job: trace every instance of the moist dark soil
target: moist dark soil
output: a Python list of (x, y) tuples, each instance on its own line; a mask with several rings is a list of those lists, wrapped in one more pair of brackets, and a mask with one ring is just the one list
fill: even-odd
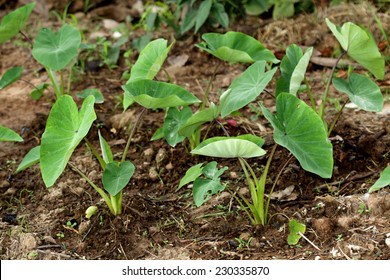
[[(330, 137), (334, 151), (334, 170), (332, 179), (324, 179), (304, 171), (286, 149), (278, 146), (269, 174), (268, 191), (279, 172), (281, 175), (275, 189), (276, 198), (271, 200), (269, 225), (253, 226), (230, 192), (225, 191), (215, 195), (201, 207), (194, 207), (190, 185), (176, 190), (187, 169), (196, 164), (214, 159), (189, 155), (187, 141), (172, 148), (164, 140), (150, 141), (153, 134), (162, 124), (165, 112), (149, 110), (144, 114), (135, 134), (128, 156), (137, 168), (123, 195), (123, 215), (113, 217), (98, 194), (69, 165), (53, 187), (48, 190), (43, 183), (38, 165), (16, 174), (15, 170), (27, 152), (39, 144), (50, 108), (55, 100), (50, 90), (37, 102), (28, 95), (34, 86), (48, 81), (47, 75), (31, 56), (28, 42), (22, 36), (0, 45), (0, 75), (13, 66), (24, 65), (23, 79), (0, 91), (0, 123), (17, 131), (25, 141), (21, 143), (0, 143), (0, 259), (267, 259), (390, 259), (390, 249), (386, 240), (390, 233), (390, 196), (387, 188), (368, 196), (367, 191), (390, 161), (390, 132), (389, 65), (386, 66), (386, 79), (378, 82), (386, 99), (383, 111), (378, 113), (364, 112), (347, 105)], [(386, 30), (390, 30), (390, 11), (363, 1), (363, 4), (345, 4), (337, 6), (319, 6), (313, 14), (299, 14), (289, 19), (276, 21), (270, 18), (252, 17), (234, 22), (231, 29), (252, 35), (277, 54), (282, 55), (289, 44), (295, 43), (303, 47), (315, 46), (315, 54), (306, 76), (318, 103), (331, 70), (323, 58), (330, 59), (339, 47), (324, 23), (325, 16), (340, 24), (348, 20), (369, 27), (377, 42), (384, 42), (383, 35), (372, 17), (370, 6), (376, 13)], [(112, 148), (115, 157), (120, 159), (131, 127), (143, 109), (135, 104), (124, 113), (120, 101), (123, 94), (121, 87), (126, 81), (121, 78), (123, 72), (129, 69), (123, 57), (112, 70), (105, 66), (97, 67), (93, 63), (83, 71), (78, 67), (73, 76), (71, 94), (93, 87), (102, 90), (106, 102), (96, 105), (97, 118), (87, 138), (90, 142), (99, 148), (97, 130), (101, 132)], [(170, 80), (184, 87), (201, 99), (218, 61), (195, 46), (200, 40), (200, 36), (191, 34), (177, 40), (162, 71), (156, 79), (163, 81)], [(231, 136), (250, 132), (266, 139), (264, 150), (270, 151), (274, 145), (271, 126), (261, 114), (257, 101), (274, 110), (274, 97), (264, 92), (257, 100), (234, 116), (219, 120)], [(122, 13), (104, 13), (100, 10), (120, 9), (116, 5), (103, 2), (86, 14), (73, 10), (87, 39), (92, 41), (98, 31), (110, 36), (113, 31), (103, 26), (103, 20), (109, 18), (120, 22), (125, 18), (115, 18)], [(86, 144), (80, 144), (69, 161), (97, 184), (101, 184), (101, 168)], [(219, 167), (228, 166), (221, 180), (233, 191), (239, 189), (245, 195), (248, 191), (238, 160), (217, 159)], [(218, 96), (247, 66), (224, 64), (218, 71), (211, 90), (210, 101), (217, 102)], [(25, 29), (32, 39), (41, 26), (59, 26), (58, 19), (48, 10), (56, 6), (39, 5)], [(293, 218), (307, 225), (305, 236), (295, 247), (287, 245), (288, 221)], [(326, 112), (330, 123), (335, 116), (337, 105), (345, 103), (346, 97), (332, 89)], [(268, 155), (248, 161), (258, 174), (262, 174)], [(161, 27), (153, 36), (172, 40), (174, 34), (168, 27)], [(92, 205), (98, 205), (98, 213), (89, 220), (85, 218), (85, 210)], [(209, 135), (216, 136), (224, 133), (218, 124), (210, 124)], [(16, 7), (4, 5), (0, 11), (1, 17)], [(136, 30), (129, 33), (130, 42), (143, 33)], [(133, 64), (138, 53), (135, 49), (130, 59)], [(338, 69), (337, 76), (347, 75), (344, 69)], [(274, 80), (266, 89), (272, 93), (274, 88)], [(389, 47), (384, 45), (383, 52), (389, 56)]]

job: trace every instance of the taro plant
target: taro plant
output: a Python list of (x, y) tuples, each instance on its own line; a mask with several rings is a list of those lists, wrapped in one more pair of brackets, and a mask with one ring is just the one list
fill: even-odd
[[(344, 51), (338, 57), (333, 67), (324, 91), (321, 104), (318, 107), (312, 93), (308, 82), (304, 77), (312, 52), (312, 48), (308, 48), (304, 54), (297, 45), (292, 45), (287, 48), (285, 57), (282, 60), (280, 66), (281, 75), (277, 82), (276, 91), (276, 95), (282, 92), (288, 92), (299, 97), (302, 88), (301, 84), (303, 80), (306, 85), (306, 89), (310, 98), (311, 106), (318, 114), (323, 121), (329, 135), (330, 135), (342, 112), (346, 104), (350, 101), (357, 105), (360, 109), (377, 112), (382, 110), (383, 106), (383, 97), (379, 86), (367, 76), (350, 72), (347, 80), (341, 78), (333, 77), (340, 60), (346, 55), (353, 59), (372, 73), (378, 79), (384, 79), (384, 58), (382, 57), (372, 36), (368, 31), (350, 22), (345, 23), (341, 28), (334, 25), (330, 20), (326, 19), (326, 23), (339, 42)], [(325, 119), (325, 108), (328, 103), (328, 96), (332, 84), (337, 91), (347, 94), (348, 98), (344, 103), (332, 122), (328, 125)]]
[[(381, 91), (378, 85), (367, 76), (355, 73), (350, 73), (347, 79), (333, 77), (340, 60), (347, 55), (369, 71), (375, 78), (380, 80), (384, 79), (384, 67), (385, 63), (384, 58), (379, 51), (377, 45), (374, 40), (372, 35), (366, 30), (350, 22), (344, 23), (342, 27), (335, 26), (329, 19), (326, 19), (326, 23), (342, 47), (343, 51), (337, 59), (333, 67), (324, 92), (322, 96), (322, 101), (318, 108), (313, 101), (310, 90), (309, 91), (312, 101), (312, 108), (317, 111), (326, 126), (325, 117), (325, 108), (327, 104), (331, 83), (337, 91), (345, 93), (348, 97), (334, 119), (331, 123), (328, 129), (328, 135), (330, 135), (346, 104), (350, 101), (354, 103), (357, 107), (363, 110), (368, 111), (378, 112), (382, 110), (384, 101)], [(296, 58), (303, 58), (301, 54), (296, 52), (296, 48), (286, 55), (286, 64), (293, 67), (297, 64)], [(284, 69), (285, 75), (290, 76), (288, 70)]]
[[(333, 167), (333, 153), (331, 144), (328, 137), (341, 113), (341, 110), (328, 129), (324, 116), (325, 106), (331, 83), (338, 90), (346, 93), (351, 101), (363, 109), (370, 111), (380, 111), (383, 105), (383, 98), (378, 86), (367, 77), (352, 73), (347, 81), (337, 78), (332, 78), (339, 60), (347, 54), (367, 69), (378, 79), (384, 79), (384, 59), (380, 54), (370, 34), (363, 29), (351, 23), (347, 23), (340, 29), (327, 20), (328, 25), (345, 51), (338, 59), (333, 68), (323, 96), (323, 101), (318, 108), (305, 78), (305, 74), (313, 49), (309, 47), (305, 53), (296, 45), (290, 45), (280, 65), (281, 75), (277, 81), (276, 90), (276, 115), (272, 113), (260, 103), (264, 116), (271, 124), (274, 130), (273, 136), (275, 143), (262, 174), (259, 178), (245, 158), (257, 157), (266, 153), (261, 147), (263, 141), (251, 139), (242, 139), (235, 137), (216, 137), (205, 140), (192, 150), (193, 154), (216, 157), (233, 157), (238, 159), (244, 173), (250, 192), (250, 200), (239, 193), (234, 193), (235, 198), (248, 215), (253, 224), (266, 224), (268, 220), (268, 210), (271, 196), (281, 173), (277, 175), (269, 191), (269, 198), (265, 201), (265, 188), (270, 165), (277, 146), (280, 145), (288, 149), (299, 162), (304, 170), (311, 172), (325, 178), (331, 178)], [(223, 117), (232, 112), (241, 108), (256, 98), (246, 100), (249, 94), (241, 94), (245, 89), (254, 90), (256, 84), (256, 75), (249, 75), (252, 84), (243, 78), (250, 68), (265, 62), (261, 61), (253, 64), (242, 75), (233, 82), (231, 88), (221, 96), (220, 103), (216, 112)], [(254, 58), (250, 56), (251, 48), (241, 40), (242, 44), (234, 44), (234, 53), (227, 51), (226, 47), (217, 44), (210, 39), (205, 50), (219, 58), (239, 59), (249, 62)], [(311, 106), (299, 99), (303, 81), (307, 85)], [(199, 173), (199, 167), (194, 169), (182, 179), (180, 186), (188, 181), (188, 177), (195, 180), (192, 176)], [(209, 189), (204, 198), (208, 197), (213, 191)], [(234, 86), (239, 89), (234, 95)], [(253, 71), (263, 75), (262, 71)], [(252, 95), (257, 97), (260, 92)], [(251, 146), (251, 153), (247, 153)], [(231, 107), (226, 105), (230, 103)]]
[[(54, 32), (46, 28), (42, 28), (38, 33), (32, 46), (32, 54), (35, 59), (44, 66), (48, 74), (57, 99), (66, 92), (69, 92), (71, 78), (68, 79), (68, 86), (65, 91), (64, 70), (76, 58), (81, 41), (81, 36), (79, 31), (75, 28), (68, 25), (63, 25), (58, 32)], [(3, 43), (17, 34), (20, 33), (31, 42), (27, 35), (21, 31), (31, 13), (35, 6), (34, 2), (21, 7), (5, 16), (2, 20), (0, 26), (0, 43)], [(1, 85), (0, 89), (9, 85), (20, 78), (23, 68), (19, 66), (8, 70), (3, 76), (1, 80)], [(45, 84), (34, 88), (40, 92), (45, 88)], [(60, 72), (60, 81), (57, 80), (56, 71)]]
[[(37, 61), (43, 65), (50, 79), (55, 94), (56, 100), (50, 111), (40, 145), (32, 149), (21, 162), (16, 171), (19, 172), (39, 162), (43, 182), (47, 188), (52, 187), (68, 165), (69, 165), (87, 181), (103, 198), (112, 214), (119, 215), (122, 211), (122, 190), (128, 183), (133, 174), (135, 167), (130, 161), (126, 161), (127, 153), (133, 133), (130, 134), (128, 142), (120, 162), (114, 160), (108, 145), (100, 134), (102, 156), (100, 156), (88, 141), (86, 137), (96, 117), (93, 104), (103, 102), (100, 91), (84, 91), (78, 96), (85, 98), (79, 111), (76, 103), (70, 95), (70, 74), (66, 86), (64, 71), (76, 61), (81, 41), (81, 36), (79, 30), (68, 25), (63, 25), (57, 32), (44, 28), (39, 31), (33, 44), (32, 55)], [(102, 182), (104, 189), (97, 186), (81, 171), (68, 161), (75, 150), (84, 138), (85, 140), (98, 159), (103, 169)], [(18, 26), (16, 17), (20, 17), (24, 20), (31, 11), (21, 8), (2, 20), (0, 37), (3, 41), (11, 37), (6, 30), (14, 28), (21, 28), (22, 24)], [(0, 81), (2, 87), (8, 86), (20, 76), (21, 68), (12, 68), (4, 74)], [(4, 139), (20, 140), (7, 129), (1, 127), (0, 131)], [(32, 9), (34, 4), (27, 6)], [(95, 96), (101, 99), (96, 101)]]
[[(160, 138), (155, 135), (162, 134), (167, 140), (168, 144), (174, 146), (185, 138), (177, 134), (178, 124), (182, 123), (192, 115), (191, 109), (187, 106), (201, 101), (185, 89), (177, 85), (153, 80), (159, 71), (167, 56), (172, 45), (167, 46), (167, 41), (163, 39), (158, 39), (149, 43), (141, 52), (136, 62), (131, 69), (130, 78), (123, 87), (124, 95), (123, 105), (126, 110), (133, 102), (135, 102), (147, 109), (163, 109), (167, 112), (163, 127), (154, 135), (153, 139)], [(178, 110), (179, 106), (184, 106), (183, 110)]]
[(225, 167), (220, 169), (217, 168), (217, 161), (212, 162), (208, 163), (203, 167), (204, 163), (200, 163), (188, 169), (185, 175), (181, 180), (177, 190), (181, 189), (185, 185), (189, 183), (193, 182), (192, 195), (193, 193), (194, 202), (196, 206), (201, 206), (204, 202), (208, 200), (210, 196), (224, 190), (226, 186), (220, 182), (220, 176), (229, 168)]
[(238, 192), (234, 195), (240, 205), (247, 214), (252, 223), (264, 225), (268, 222), (268, 212), (270, 200), (274, 189), (284, 167), (282, 169), (274, 180), (267, 197), (265, 200), (265, 190), (270, 166), (278, 144), (288, 149), (297, 159), (300, 163), (303, 169), (316, 174), (324, 178), (331, 178), (333, 167), (332, 146), (327, 137), (322, 121), (316, 113), (304, 102), (293, 95), (288, 93), (280, 93), (276, 99), (276, 114), (274, 115), (261, 105), (265, 116), (270, 122), (274, 129), (274, 139), (276, 143), (273, 147), (261, 176), (259, 177), (248, 162), (246, 158), (257, 158), (267, 153), (261, 148), (265, 140), (253, 135), (244, 135), (233, 137), (214, 137), (206, 140), (190, 152), (199, 155), (226, 158), (237, 158), (243, 170), (249, 188), (250, 200)]
[[(248, 35), (238, 32), (229, 32), (225, 34), (208, 33), (203, 35), (204, 43), (197, 46), (224, 61), (231, 63), (253, 63), (244, 73), (233, 82), (218, 105), (208, 101), (211, 86), (220, 63), (216, 67), (205, 91), (200, 105), (194, 114), (190, 108), (185, 106), (180, 110), (179, 106), (192, 104), (168, 103), (160, 99), (154, 108), (167, 108), (163, 126), (152, 136), (153, 141), (164, 137), (172, 147), (188, 138), (191, 150), (201, 143), (201, 131), (205, 124), (212, 122), (220, 115), (224, 117), (253, 101), (264, 89), (276, 72), (276, 68), (266, 71), (270, 67), (269, 63), (277, 63), (275, 56), (259, 42)], [(132, 73), (128, 82), (124, 87), (125, 91), (124, 107), (127, 108), (129, 100), (133, 100), (145, 107), (151, 106), (150, 101), (147, 105), (143, 100), (143, 95), (149, 92), (149, 96), (158, 92), (163, 96), (173, 94), (177, 97), (180, 92), (186, 92), (180, 86), (148, 80), (140, 81), (138, 77), (144, 77), (153, 78), (161, 66), (169, 50), (164, 46), (156, 40), (152, 42), (141, 53), (136, 63), (132, 69)], [(146, 65), (149, 70), (151, 65), (155, 65), (153, 73), (142, 70)], [(201, 102), (196, 99), (192, 103)], [(207, 133), (202, 138), (207, 138)]]
[[(63, 95), (56, 101), (51, 110), (47, 122), (44, 134), (42, 136), (41, 145), (34, 148), (26, 155), (15, 172), (19, 172), (39, 162), (42, 178), (47, 188), (52, 187), (68, 165), (87, 181), (103, 199), (113, 215), (118, 215), (122, 213), (122, 191), (129, 182), (134, 172), (135, 168), (132, 162), (126, 160), (127, 153), (131, 139), (135, 130), (133, 129), (131, 133), (122, 157), (121, 161), (115, 161), (109, 146), (99, 131), (99, 136), (101, 156), (89, 141), (85, 138), (89, 131), (96, 117), (94, 106), (95, 97), (92, 95), (86, 97), (79, 111), (72, 97), (68, 95)], [(103, 172), (102, 179), (103, 189), (99, 187), (92, 181), (79, 169), (69, 161), (74, 151), (83, 139), (96, 157), (102, 168)]]

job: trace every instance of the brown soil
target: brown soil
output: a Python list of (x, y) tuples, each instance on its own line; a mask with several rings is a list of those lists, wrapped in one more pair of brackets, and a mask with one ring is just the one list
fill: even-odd
[[(163, 113), (150, 111), (145, 114), (136, 134), (128, 156), (138, 168), (124, 192), (124, 213), (118, 217), (111, 216), (102, 200), (87, 183), (68, 167), (53, 188), (46, 189), (40, 176), (39, 165), (17, 174), (13, 173), (26, 153), (39, 143), (53, 99), (51, 91), (38, 101), (33, 101), (29, 96), (32, 86), (20, 80), (0, 93), (0, 123), (19, 132), (24, 139), (23, 143), (0, 143), (0, 227), (0, 259), (295, 259), (390, 259), (390, 249), (385, 241), (390, 231), (390, 197), (386, 189), (368, 196), (367, 191), (390, 161), (389, 66), (385, 80), (381, 85), (386, 101), (383, 113), (370, 113), (353, 109), (346, 109), (331, 136), (334, 152), (335, 167), (333, 177), (328, 181), (304, 171), (296, 160), (292, 160), (284, 170), (277, 185), (277, 193), (289, 187), (293, 190), (291, 194), (272, 201), (270, 212), (273, 217), (267, 226), (253, 226), (228, 191), (220, 193), (198, 208), (194, 207), (190, 187), (175, 191), (186, 170), (193, 165), (211, 159), (189, 156), (184, 144), (172, 148), (163, 141), (149, 141), (154, 132), (162, 123)], [(258, 37), (272, 51), (281, 52), (291, 43), (315, 47), (319, 56), (328, 56), (338, 47), (325, 25), (324, 18), (330, 17), (339, 23), (349, 20), (370, 27), (377, 41), (383, 39), (366, 3), (359, 5), (353, 4), (322, 8), (313, 14), (301, 15), (282, 21), (254, 18), (233, 24), (231, 28)], [(87, 138), (98, 146), (97, 126), (112, 146), (114, 154), (119, 158), (125, 145), (128, 124), (134, 122), (142, 108), (133, 105), (125, 114), (118, 105), (124, 82), (120, 77), (127, 68), (121, 60), (118, 67), (112, 70), (103, 67), (79, 75), (72, 85), (72, 95), (88, 87), (100, 88), (105, 97), (105, 103), (96, 106), (98, 118)], [(165, 67), (175, 82), (201, 97), (217, 61), (193, 45), (201, 40), (197, 35), (177, 40), (169, 56), (170, 61), (187, 54), (188, 58), (184, 66), (166, 63)], [(37, 85), (48, 80), (47, 75), (31, 57), (27, 42), (21, 37), (1, 45), (0, 75), (14, 65), (24, 65), (23, 79)], [(249, 132), (267, 138), (265, 149), (270, 150), (273, 144), (270, 124), (253, 109), (246, 108), (240, 111), (241, 115), (233, 117), (238, 122), (238, 127), (226, 126), (231, 135)], [(97, 162), (85, 146), (80, 144), (70, 161), (96, 183), (100, 183), (101, 171)], [(233, 78), (241, 73), (245, 67), (238, 65), (220, 67), (212, 88), (211, 101), (216, 101), (218, 92), (228, 87)], [(307, 77), (319, 102), (330, 68), (313, 63), (310, 67)], [(219, 165), (230, 167), (222, 178), (233, 190), (237, 187), (246, 188), (237, 160), (222, 160)], [(303, 238), (296, 247), (286, 244), (289, 232), (287, 217), (296, 219), (308, 226), (305, 235), (318, 249)], [(54, 18), (41, 16), (43, 12), (35, 12), (27, 29), (32, 38), (40, 26), (59, 25)], [(290, 155), (286, 150), (279, 146), (271, 167), (270, 182), (274, 179)], [(78, 13), (79, 22), (88, 37), (87, 27), (101, 25), (101, 18), (93, 17), (93, 12), (86, 14)], [(377, 11), (385, 30), (390, 30), (390, 12), (386, 9)], [(332, 93), (333, 103), (329, 103), (328, 114), (331, 120), (334, 116), (335, 102), (343, 102), (344, 96)], [(98, 205), (99, 213), (90, 220), (85, 219), (84, 211), (91, 205)], [(256, 171), (260, 172), (267, 161), (267, 157), (249, 161)], [(272, 97), (262, 93), (260, 100), (270, 108), (274, 103)], [(172, 38), (171, 31), (162, 29), (155, 37)], [(223, 135), (218, 126), (213, 126), (212, 134)], [(158, 80), (167, 80), (163, 73), (158, 76)], [(1, 17), (10, 10), (0, 10)], [(152, 174), (156, 169), (159, 175)], [(110, 32), (101, 27), (101, 31)]]

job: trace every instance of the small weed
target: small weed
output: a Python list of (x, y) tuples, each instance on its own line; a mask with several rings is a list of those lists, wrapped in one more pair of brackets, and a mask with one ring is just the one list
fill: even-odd
[(238, 243), (237, 251), (238, 250), (250, 250), (250, 245), (252, 238), (251, 236), (248, 240), (244, 240), (241, 238), (235, 238), (235, 239)]
[(359, 206), (358, 213), (361, 215), (366, 214), (370, 212), (370, 209), (366, 207), (367, 206), (363, 203), (360, 203)]
[(58, 232), (56, 235), (56, 237), (60, 239), (65, 237), (64, 233), (62, 232)]
[(77, 226), (77, 222), (73, 220), (69, 220), (66, 222), (66, 226), (71, 228), (75, 228)]

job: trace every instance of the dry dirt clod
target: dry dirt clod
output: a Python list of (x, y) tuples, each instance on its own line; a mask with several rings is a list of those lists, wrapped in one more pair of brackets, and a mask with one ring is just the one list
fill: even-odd
[(373, 194), (369, 194), (369, 196), (367, 200), (367, 206), (370, 211), (372, 215), (377, 216), (384, 214), (387, 210), (390, 210), (390, 203), (387, 195), (380, 194), (378, 193), (371, 193)]
[(167, 151), (163, 148), (160, 148), (158, 151), (156, 156), (155, 159), (158, 170), (161, 165), (162, 165), (163, 161), (167, 159), (168, 157)]
[(313, 219), (312, 221), (312, 225), (314, 229), (317, 233), (318, 235), (323, 237), (330, 236), (331, 233), (333, 229), (333, 224), (330, 218), (320, 218), (318, 219)]
[(13, 187), (12, 187), (8, 189), (7, 190), (7, 191), (3, 193), (3, 196), (10, 196), (14, 195), (17, 191), (17, 189)]
[(6, 180), (4, 180), (0, 182), (0, 189), (9, 187), (10, 185), (10, 183)]
[(241, 233), (239, 238), (244, 241), (249, 241), (250, 237), (251, 239), (251, 234), (248, 232), (244, 232), (242, 233)]
[(158, 171), (157, 173), (156, 167), (152, 166), (151, 168), (150, 166), (149, 173), (149, 178), (153, 181), (154, 181), (158, 180), (159, 176)]
[(24, 252), (26, 253), (32, 250), (38, 246), (38, 242), (37, 240), (32, 233), (21, 233), (19, 239), (20, 243), (19, 244), (19, 249)]
[(229, 177), (232, 179), (238, 179), (239, 176), (238, 176), (237, 172), (232, 171), (229, 173)]
[(172, 170), (174, 167), (172, 163), (170, 162), (164, 167), (168, 170)]
[(90, 226), (90, 220), (86, 221), (82, 221), (79, 226), (78, 231), (80, 235), (82, 235), (87, 232)]
[(145, 162), (151, 162), (152, 158), (154, 154), (154, 149), (152, 148), (147, 148), (147, 149), (143, 151), (143, 155)]

